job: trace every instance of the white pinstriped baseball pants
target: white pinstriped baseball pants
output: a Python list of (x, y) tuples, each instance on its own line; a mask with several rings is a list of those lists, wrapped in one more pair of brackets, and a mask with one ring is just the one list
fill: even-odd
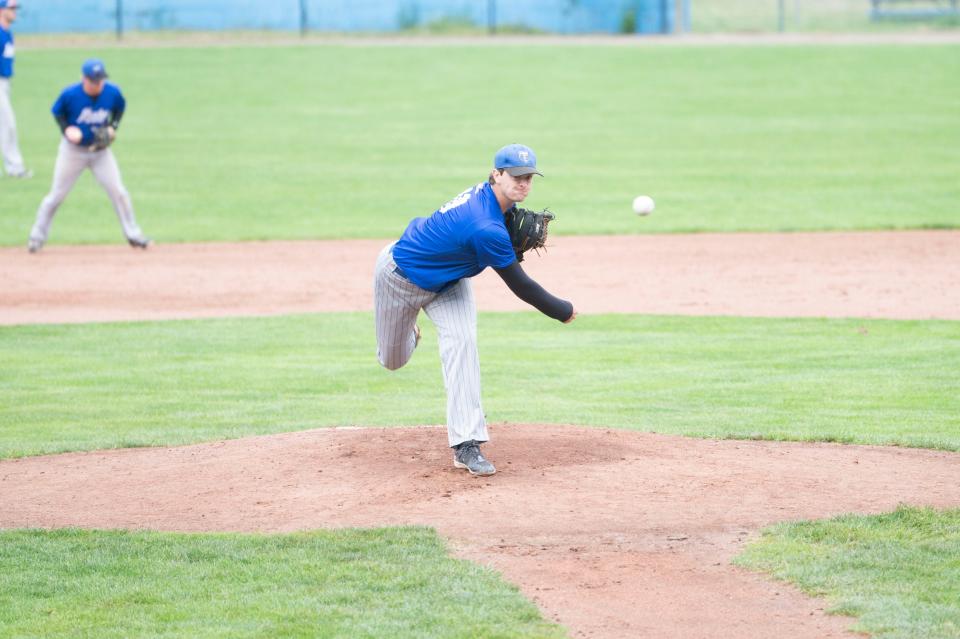
[(10, 80), (6, 78), (0, 78), (0, 154), (2, 158), (4, 171), (8, 174), (15, 174), (23, 172), (25, 168), (22, 156), (19, 150), (15, 117), (10, 98)]
[(442, 367), (447, 396), (447, 418), (448, 440), (451, 447), (468, 440), (487, 442), (489, 438), (480, 395), (480, 372), (477, 342), (477, 321), (475, 300), (470, 280), (465, 278), (437, 294), (420, 288), (395, 271), (391, 243), (380, 252), (377, 261), (374, 280), (374, 307), (379, 361), (386, 369), (395, 370), (406, 364), (412, 355), (416, 344), (414, 328), (419, 311), (423, 309), (437, 328)]

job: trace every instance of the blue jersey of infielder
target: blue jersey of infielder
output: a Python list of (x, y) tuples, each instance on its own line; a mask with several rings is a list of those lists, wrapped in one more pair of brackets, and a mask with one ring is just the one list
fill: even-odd
[(105, 81), (107, 74), (102, 60), (90, 59), (82, 65), (83, 81), (64, 89), (54, 103), (51, 110), (62, 134), (54, 171), (52, 188), (40, 204), (28, 243), (28, 251), (36, 253), (46, 244), (54, 215), (82, 172), (89, 168), (110, 199), (127, 241), (134, 248), (147, 248), (153, 242), (143, 234), (136, 220), (130, 196), (123, 184), (117, 162), (111, 148), (94, 143), (94, 132), (105, 128), (104, 134), (115, 129), (126, 108), (125, 99), (117, 86)]
[(14, 38), (12, 32), (0, 25), (0, 77), (5, 78), (11, 78), (14, 74), (14, 67), (15, 53)]
[(393, 257), (398, 267), (408, 279), (425, 290), (439, 292), (446, 286), (461, 279), (475, 276), (487, 267), (502, 268), (510, 265), (516, 258), (505, 223), (504, 216), (490, 185), (485, 182), (465, 191), (426, 218), (414, 218), (393, 248)]
[(515, 143), (498, 150), (488, 181), (465, 190), (429, 216), (412, 219), (399, 240), (386, 246), (378, 256), (374, 279), (374, 308), (378, 361), (391, 371), (406, 365), (419, 341), (420, 333), (416, 320), (421, 308), (436, 326), (447, 399), (447, 441), (454, 450), (454, 465), (476, 475), (494, 475), (496, 467), (480, 453), (480, 444), (489, 439), (480, 393), (480, 372), (477, 342), (477, 312), (470, 278), (492, 266), (514, 294), (552, 318), (569, 323), (577, 315), (571, 303), (553, 296), (526, 275), (519, 264), (505, 222), (504, 213), (527, 197), (534, 174), (540, 175), (532, 149)]
[(51, 110), (55, 118), (69, 126), (77, 126), (81, 131), (83, 136), (78, 146), (88, 146), (93, 143), (94, 131), (103, 126), (112, 126), (116, 127), (126, 108), (126, 102), (119, 88), (111, 83), (105, 82), (99, 96), (90, 96), (84, 91), (82, 83), (77, 83), (64, 89), (53, 105)]

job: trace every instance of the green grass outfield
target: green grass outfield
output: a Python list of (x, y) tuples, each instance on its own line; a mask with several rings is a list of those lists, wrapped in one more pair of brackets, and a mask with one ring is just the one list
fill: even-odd
[(188, 637), (192, 639), (273, 637), (294, 638), (411, 638), (485, 637), (558, 639), (565, 635), (561, 628), (542, 620), (536, 608), (490, 570), (448, 557), (445, 545), (432, 530), (420, 528), (327, 531), (285, 535), (211, 534), (206, 535), (111, 531), (0, 531), (0, 636), (11, 638), (43, 637), (56, 638)]
[(830, 612), (860, 617), (853, 629), (880, 639), (956, 639), (960, 634), (960, 510), (950, 510), (939, 513), (930, 509), (900, 507), (895, 512), (877, 516), (841, 516), (826, 521), (783, 523), (766, 530), (761, 540), (751, 545), (735, 562), (741, 565), (770, 572), (778, 578), (791, 581), (811, 595), (827, 597), (831, 604)]
[[(485, 410), (490, 421), (572, 423), (701, 436), (831, 441), (960, 449), (960, 322), (658, 317), (619, 315), (582, 317), (567, 327), (534, 313), (481, 314), (479, 327)], [(372, 316), (364, 312), (260, 318), (0, 328), (5, 361), (0, 370), (0, 457), (119, 447), (178, 444), (338, 425), (408, 425), (445, 423), (445, 401), (434, 327), (424, 321), (424, 340), (408, 366), (391, 374), (376, 363)]]
[[(960, 46), (814, 46), (660, 47), (504, 45), (500, 46), (372, 46), (267, 46), (189, 48), (19, 49), (13, 93), (23, 152), (38, 176), (30, 181), (1, 180), (0, 245), (23, 245), (39, 203), (50, 184), (59, 135), (49, 109), (62, 87), (78, 80), (81, 61), (99, 54), (130, 102), (115, 149), (143, 228), (160, 241), (373, 237), (397, 236), (412, 216), (428, 214), (454, 194), (485, 178), (494, 151), (505, 142), (522, 141), (537, 149), (546, 178), (539, 180), (527, 204), (554, 209), (559, 218), (553, 229), (560, 234), (960, 227), (960, 127), (955, 126), (960, 100)], [(64, 203), (52, 229), (52, 243), (113, 243), (122, 239), (109, 202), (87, 173)], [(658, 213), (646, 219), (633, 215), (629, 203), (641, 192), (658, 201)]]

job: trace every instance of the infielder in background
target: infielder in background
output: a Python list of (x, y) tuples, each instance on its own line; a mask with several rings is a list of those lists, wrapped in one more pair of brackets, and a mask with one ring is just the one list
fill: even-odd
[(15, 116), (11, 102), (11, 79), (14, 74), (15, 47), (13, 35), (10, 30), (12, 24), (16, 19), (18, 5), (17, 0), (0, 0), (0, 153), (6, 175), (17, 178), (30, 178), (34, 174), (26, 168), (18, 144)]
[(491, 266), (518, 297), (550, 317), (568, 324), (577, 316), (572, 303), (553, 296), (528, 276), (518, 262), (505, 222), (505, 213), (528, 196), (534, 174), (539, 175), (533, 150), (517, 143), (499, 149), (487, 181), (469, 188), (428, 217), (412, 219), (399, 240), (382, 249), (377, 261), (374, 282), (374, 304), (379, 363), (393, 371), (407, 364), (421, 336), (415, 320), (422, 308), (437, 328), (447, 399), (448, 444), (454, 449), (454, 465), (476, 475), (492, 475), (496, 468), (482, 455), (478, 446), (489, 438), (481, 402), (480, 372), (477, 342), (477, 312), (470, 278)]
[(55, 165), (52, 189), (40, 204), (28, 243), (29, 252), (38, 252), (47, 241), (50, 226), (54, 215), (84, 169), (89, 168), (110, 198), (127, 240), (132, 247), (145, 249), (152, 243), (142, 232), (136, 221), (130, 197), (122, 182), (118, 165), (110, 148), (126, 106), (124, 97), (116, 85), (106, 82), (107, 74), (103, 61), (92, 59), (82, 64), (82, 81), (64, 89), (52, 107), (52, 113), (63, 134)]

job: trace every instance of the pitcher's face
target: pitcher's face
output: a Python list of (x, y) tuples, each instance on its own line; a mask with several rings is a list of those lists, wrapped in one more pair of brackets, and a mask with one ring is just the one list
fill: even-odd
[(516, 177), (512, 176), (506, 171), (494, 171), (494, 177), (495, 185), (498, 186), (505, 198), (514, 203), (519, 203), (524, 201), (529, 194), (532, 187), (533, 173)]

